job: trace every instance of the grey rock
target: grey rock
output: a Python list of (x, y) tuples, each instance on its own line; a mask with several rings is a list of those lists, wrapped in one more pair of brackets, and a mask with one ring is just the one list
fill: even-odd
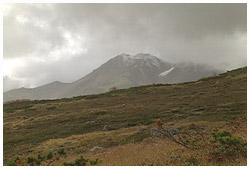
[(162, 136), (166, 133), (167, 135), (167, 132), (172, 133), (170, 134), (175, 135), (179, 133), (179, 130), (175, 128), (164, 129), (167, 131), (162, 130), (164, 131), (160, 131), (159, 129), (155, 128), (154, 127), (151, 131), (151, 135), (156, 136)]
[(98, 146), (96, 146), (94, 147), (91, 149), (90, 148), (90, 152), (93, 152), (97, 150), (101, 150), (105, 148)]
[(193, 135), (197, 134), (197, 132), (192, 130), (191, 130), (187, 132), (189, 133), (187, 134)]
[(143, 134), (149, 130), (145, 128), (142, 128), (138, 130), (137, 134)]
[(175, 128), (170, 128), (166, 130), (169, 130), (167, 131), (174, 135), (178, 134), (179, 132), (179, 130)]
[(87, 121), (86, 124), (91, 124), (95, 123), (95, 121)]
[(65, 144), (71, 144), (71, 141), (67, 141), (65, 142), (63, 143)]
[(194, 117), (193, 116), (190, 116), (186, 117), (186, 119), (190, 119)]
[(103, 139), (105, 140), (103, 141), (109, 142), (107, 141), (112, 141), (112, 139), (107, 137)]
[(34, 152), (33, 151), (33, 150), (27, 150), (26, 153)]
[(151, 130), (151, 135), (154, 136), (159, 136), (157, 137), (162, 136), (164, 135), (158, 130), (160, 129), (154, 128), (152, 129)]
[(100, 135), (105, 135), (105, 133), (101, 132), (102, 133), (97, 133)]
[(56, 151), (61, 148), (65, 146), (62, 145), (60, 145), (57, 147), (49, 150), (52, 151)]
[(104, 130), (112, 130), (112, 127), (109, 125), (105, 125), (103, 129)]

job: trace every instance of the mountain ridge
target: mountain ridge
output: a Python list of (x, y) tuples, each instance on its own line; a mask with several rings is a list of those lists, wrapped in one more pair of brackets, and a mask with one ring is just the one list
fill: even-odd
[[(7, 101), (19, 99), (26, 99), (35, 100), (46, 99), (67, 98), (82, 95), (103, 93), (108, 91), (112, 87), (120, 88), (119, 89), (151, 84), (158, 83), (171, 83), (169, 84), (198, 80), (198, 79), (221, 73), (220, 71), (216, 70), (209, 69), (202, 65), (187, 64), (175, 64), (169, 63), (155, 56), (149, 54), (139, 53), (133, 56), (125, 53), (122, 53), (110, 59), (99, 67), (90, 73), (83, 77), (71, 83), (65, 83), (57, 81), (34, 88), (15, 89), (4, 93), (4, 102)], [(173, 69), (170, 71), (168, 70)]]

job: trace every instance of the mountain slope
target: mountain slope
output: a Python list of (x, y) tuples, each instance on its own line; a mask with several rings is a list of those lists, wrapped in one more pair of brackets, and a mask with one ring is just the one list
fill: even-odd
[(143, 53), (133, 56), (126, 54), (122, 54), (115, 57), (111, 59), (97, 69), (92, 72), (86, 76), (72, 83), (67, 83), (55, 82), (36, 88), (30, 89), (20, 88), (22, 89), (17, 89), (4, 93), (4, 101), (19, 99), (29, 99), (33, 100), (38, 99), (44, 99), (65, 98), (82, 95), (103, 93), (109, 91), (110, 87), (115, 87), (120, 89), (125, 88), (144, 85), (148, 85), (158, 83), (171, 83), (169, 84), (198, 80), (198, 79), (218, 74), (221, 71), (210, 69), (203, 65), (187, 64), (188, 63), (174, 64), (168, 63), (156, 57), (149, 54), (141, 54)]
[(114, 86), (118, 88), (127, 88), (135, 86), (145, 85), (159, 82), (159, 78), (158, 74), (162, 71), (171, 68), (171, 64), (163, 62), (163, 61), (155, 57), (149, 55), (139, 54), (132, 57), (126, 54), (121, 54), (116, 57), (111, 59), (107, 62), (91, 73), (85, 77), (73, 83), (64, 95), (65, 96), (76, 96), (86, 94), (92, 94), (106, 92), (110, 88)]
[[(241, 136), (246, 139), (247, 91), (247, 67), (221, 74), (218, 76), (205, 78), (195, 82), (179, 84), (166, 85), (152, 85), (118, 90), (96, 95), (91, 95), (65, 99), (37, 101), (30, 101), (15, 103), (5, 104), (3, 109), (4, 157), (5, 162), (20, 153), (25, 158), (35, 152), (46, 150), (44, 153), (60, 146), (63, 145), (70, 155), (78, 156), (89, 151), (92, 147), (97, 146), (110, 147), (122, 144), (132, 143), (135, 141), (141, 141), (151, 134), (143, 135), (135, 134), (141, 125), (154, 127), (155, 120), (160, 118), (168, 128), (170, 126), (181, 130), (187, 128), (191, 123), (195, 123), (205, 130), (209, 135), (213, 128), (218, 127), (224, 129), (223, 126), (232, 129), (233, 121), (240, 121), (241, 128), (237, 128), (233, 134), (237, 136)], [(114, 130), (107, 134), (102, 128), (106, 125), (111, 125)], [(106, 142), (102, 139), (113, 136), (115, 142)], [(129, 130), (124, 135), (122, 130)], [(103, 132), (108, 135), (99, 135)], [(28, 150), (34, 150), (34, 152), (28, 152)], [(201, 148), (202, 153), (206, 152)], [(40, 145), (40, 149), (35, 149)]]
[(21, 99), (39, 100), (42, 99), (53, 99), (60, 98), (61, 96), (61, 91), (65, 89), (69, 84), (56, 81), (36, 88), (25, 88), (15, 89), (8, 92), (4, 93), (4, 101), (14, 100)]

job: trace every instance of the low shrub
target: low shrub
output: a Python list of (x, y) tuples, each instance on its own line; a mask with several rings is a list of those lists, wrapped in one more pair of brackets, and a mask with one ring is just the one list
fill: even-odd
[(83, 156), (80, 156), (80, 158), (75, 159), (74, 162), (71, 162), (67, 163), (69, 162), (64, 162), (64, 166), (84, 166), (88, 165), (88, 161), (89, 163), (89, 164), (93, 166), (98, 164), (100, 162), (98, 158), (95, 160), (84, 159)]
[(211, 140), (214, 149), (210, 152), (211, 160), (213, 160), (217, 162), (225, 161), (226, 160), (233, 161), (239, 158), (240, 156), (245, 157), (247, 156), (247, 143), (244, 142), (241, 137), (234, 137), (230, 132), (226, 131), (220, 131), (216, 132), (212, 132), (211, 134), (213, 138), (213, 140)]

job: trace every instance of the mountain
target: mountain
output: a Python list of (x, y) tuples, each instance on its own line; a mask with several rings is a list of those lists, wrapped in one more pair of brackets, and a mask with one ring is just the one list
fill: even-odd
[(185, 63), (173, 64), (169, 63), (149, 54), (140, 53), (133, 56), (126, 54), (121, 54), (111, 59), (89, 74), (82, 78), (72, 83), (67, 83), (55, 82), (39, 87), (30, 89), (26, 88), (15, 89), (8, 92), (4, 93), (4, 101), (7, 101), (19, 99), (29, 99), (33, 100), (40, 99), (51, 99), (69, 97), (91, 94), (96, 94), (106, 92), (112, 87), (120, 88), (127, 88), (136, 86), (147, 85), (157, 83), (170, 83), (170, 84), (183, 82), (194, 81), (206, 77), (214, 75), (222, 72), (209, 68), (203, 65), (197, 65), (189, 63)]
[(4, 98), (4, 102), (7, 101), (21, 99), (39, 100), (44, 99), (50, 99), (61, 98), (61, 91), (65, 89), (69, 84), (56, 81), (36, 88), (25, 88), (23, 87), (18, 89), (14, 89), (10, 91), (3, 94)]

